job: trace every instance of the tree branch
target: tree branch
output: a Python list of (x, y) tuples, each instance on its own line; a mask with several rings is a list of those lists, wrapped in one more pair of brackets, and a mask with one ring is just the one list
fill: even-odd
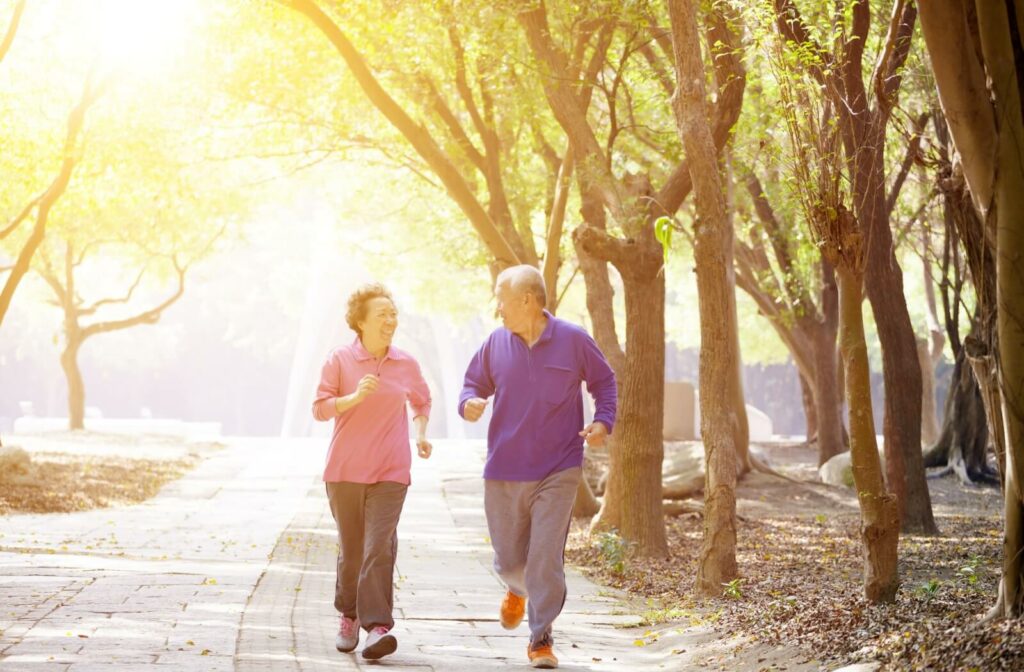
[(774, 0), (777, 29), (785, 40), (810, 50), (818, 62), (811, 62), (807, 63), (808, 70), (818, 83), (823, 85), (827, 83), (826, 71), (831, 68), (833, 61), (831, 56), (817, 41), (813, 39), (796, 6), (792, 0)]
[(920, 146), (924, 129), (930, 114), (926, 112), (919, 115), (914, 121), (914, 131), (907, 145), (906, 152), (898, 172), (886, 200), (886, 206), (887, 218), (891, 216), (904, 183), (914, 163), (920, 155)]
[(79, 157), (78, 137), (84, 125), (86, 111), (109, 89), (112, 79), (108, 76), (99, 83), (95, 85), (91, 71), (88, 76), (79, 102), (69, 114), (63, 152), (63, 160), (58, 174), (39, 198), (35, 224), (0, 292), (0, 325), (7, 313), (15, 291), (21, 280), (29, 270), (32, 258), (43, 241), (50, 210), (66, 190)]
[(616, 218), (620, 218), (624, 210), (616, 185), (615, 179), (608, 169), (608, 162), (586, 117), (586, 113), (579, 96), (573, 91), (572, 83), (576, 79), (567, 71), (568, 60), (552, 41), (548, 26), (546, 10), (542, 1), (519, 13), (517, 17), (526, 32), (527, 40), (535, 57), (547, 70), (542, 79), (542, 84), (552, 112), (569, 137), (577, 156), (578, 171), (587, 175), (589, 180), (595, 184), (603, 201)]
[(450, 196), (459, 206), (499, 265), (503, 267), (519, 264), (519, 258), (487, 212), (483, 208), (462, 176), (428, 131), (413, 120), (383, 88), (370, 70), (361, 54), (355, 48), (334, 21), (322, 11), (314, 0), (277, 0), (286, 6), (307, 17), (328, 39), (346, 63), (369, 100), (407, 140), (441, 180)]
[[(708, 29), (709, 39), (718, 89), (718, 93), (712, 112), (712, 134), (716, 152), (721, 152), (730, 139), (732, 129), (740, 116), (746, 81), (746, 73), (741, 56), (741, 44), (738, 32), (731, 27), (739, 19), (725, 3), (715, 3), (709, 15), (710, 24)], [(655, 197), (655, 214), (674, 215), (693, 188), (688, 160), (684, 159), (675, 168)]]
[(902, 79), (900, 72), (909, 54), (917, 13), (916, 1), (896, 0), (894, 6), (886, 39), (872, 78), (878, 111), (884, 119), (888, 118), (895, 104)]
[(154, 324), (159, 320), (164, 310), (180, 299), (184, 292), (186, 274), (188, 266), (181, 266), (176, 258), (172, 258), (172, 262), (178, 275), (178, 286), (176, 292), (167, 299), (153, 308), (124, 319), (100, 322), (85, 326), (80, 333), (83, 341), (89, 337), (101, 333), (124, 329), (141, 324)]
[(32, 210), (42, 199), (46, 192), (44, 192), (30, 201), (9, 223), (3, 230), (0, 230), (0, 240), (4, 239), (13, 232), (24, 219), (30, 214)]
[(101, 307), (105, 305), (120, 304), (126, 303), (131, 300), (132, 295), (140, 284), (143, 277), (148, 269), (148, 264), (146, 264), (140, 270), (134, 281), (124, 296), (117, 298), (107, 298), (99, 300), (88, 306), (79, 307), (77, 311), (79, 316), (88, 316), (93, 314)]
[(13, 12), (12, 18), (2, 42), (0, 42), (0, 61), (1, 63), (11, 47), (19, 27), (26, 0), (18, 0)]
[(556, 180), (555, 192), (546, 237), (546, 249), (542, 271), (544, 280), (550, 294), (554, 295), (557, 290), (557, 277), (561, 262), (560, 246), (564, 225), (567, 204), (571, 183), (571, 177), (575, 160), (571, 145), (568, 145), (560, 166)]
[(486, 171), (485, 159), (473, 144), (460, 123), (432, 81), (424, 79), (425, 83), (430, 91), (432, 106), (452, 135), (456, 143), (467, 157), (483, 175)]
[(639, 51), (648, 63), (654, 73), (664, 92), (670, 97), (674, 94), (675, 84), (664, 64), (655, 51), (649, 42), (643, 44), (639, 47)]

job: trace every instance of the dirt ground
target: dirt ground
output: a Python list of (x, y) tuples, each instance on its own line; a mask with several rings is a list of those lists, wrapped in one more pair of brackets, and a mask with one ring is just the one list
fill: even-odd
[(19, 513), (51, 513), (81, 511), (123, 504), (135, 504), (153, 497), (168, 482), (179, 478), (196, 466), (206, 454), (221, 447), (213, 443), (189, 443), (173, 437), (150, 435), (133, 436), (90, 432), (61, 432), (19, 437), (6, 441), (4, 446), (24, 448), (29, 461), (0, 467), (0, 515)]
[(586, 535), (585, 525), (575, 524), (566, 555), (596, 581), (625, 590), (640, 600), (651, 624), (677, 620), (712, 624), (723, 636), (740, 637), (765, 646), (795, 645), (826, 669), (845, 663), (878, 661), (883, 669), (974, 670), (1024, 670), (1024, 628), (1019, 623), (979, 622), (996, 598), (1000, 563), (1002, 497), (998, 489), (961, 485), (953, 476), (928, 480), (940, 536), (904, 535), (900, 542), (900, 590), (894, 605), (870, 606), (862, 597), (858, 506), (852, 490), (810, 482), (817, 477), (815, 449), (799, 444), (761, 445), (773, 468), (801, 483), (761, 473), (746, 475), (737, 489), (739, 582), (724, 588), (722, 599), (697, 601), (691, 593), (702, 537), (702, 517), (695, 512), (668, 519), (669, 559), (641, 559), (617, 554), (617, 537)]

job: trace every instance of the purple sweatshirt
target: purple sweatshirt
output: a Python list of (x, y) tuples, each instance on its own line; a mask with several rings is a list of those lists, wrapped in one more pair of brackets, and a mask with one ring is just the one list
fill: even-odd
[(467, 369), (458, 408), (462, 417), (468, 399), (495, 397), (488, 435), (488, 449), (483, 478), (516, 481), (540, 480), (553, 473), (583, 464), (583, 439), (578, 434), (583, 428), (583, 406), (580, 382), (585, 382), (595, 402), (595, 420), (603, 423), (611, 433), (616, 415), (617, 393), (614, 373), (594, 341), (584, 329), (555, 317), (545, 311), (548, 322), (538, 341), (530, 349), (521, 337), (502, 327), (492, 333), (473, 357)]

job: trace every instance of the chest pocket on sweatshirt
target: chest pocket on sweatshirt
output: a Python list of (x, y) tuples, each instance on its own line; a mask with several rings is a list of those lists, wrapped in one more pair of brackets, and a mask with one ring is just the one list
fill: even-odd
[(569, 368), (553, 365), (544, 365), (543, 368), (541, 397), (549, 404), (560, 404), (568, 399), (579, 385), (579, 381), (575, 372)]

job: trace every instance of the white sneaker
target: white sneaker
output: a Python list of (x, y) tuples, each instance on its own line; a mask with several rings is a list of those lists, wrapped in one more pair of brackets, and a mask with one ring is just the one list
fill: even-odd
[(382, 626), (377, 626), (372, 629), (369, 634), (361, 654), (363, 658), (373, 660), (381, 658), (394, 652), (397, 648), (397, 640), (395, 636), (389, 632), (389, 628)]
[(335, 641), (337, 650), (344, 653), (349, 653), (354, 651), (358, 644), (360, 633), (360, 628), (358, 619), (350, 619), (344, 616), (340, 617), (339, 629)]

